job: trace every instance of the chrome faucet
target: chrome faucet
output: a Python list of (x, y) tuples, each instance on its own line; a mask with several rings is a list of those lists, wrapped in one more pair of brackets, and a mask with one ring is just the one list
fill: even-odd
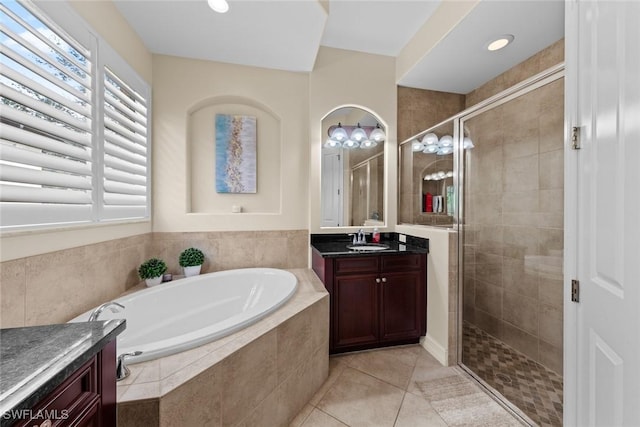
[(122, 305), (116, 302), (108, 302), (101, 305), (94, 310), (93, 311), (89, 317), (88, 321), (94, 321), (98, 320), (98, 317), (102, 312), (105, 308), (109, 307), (110, 309), (113, 313), (117, 313), (119, 310), (115, 307), (120, 307), (118, 308), (122, 309), (126, 308)]
[(357, 234), (358, 236), (358, 244), (366, 244), (366, 240), (364, 230), (360, 228)]
[(118, 381), (122, 380), (126, 378), (130, 375), (130, 370), (126, 367), (124, 359), (129, 356), (137, 356), (143, 353), (141, 351), (136, 351), (129, 353), (123, 353), (117, 357), (116, 376), (116, 380)]

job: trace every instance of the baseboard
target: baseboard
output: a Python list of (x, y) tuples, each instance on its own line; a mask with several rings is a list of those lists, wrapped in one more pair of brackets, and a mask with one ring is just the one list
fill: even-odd
[(427, 333), (427, 334), (421, 341), (421, 345), (434, 357), (444, 366), (448, 366), (448, 351), (443, 347)]

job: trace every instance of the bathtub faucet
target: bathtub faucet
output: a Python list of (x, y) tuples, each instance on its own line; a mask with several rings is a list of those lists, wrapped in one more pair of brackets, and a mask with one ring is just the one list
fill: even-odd
[(124, 358), (130, 356), (137, 356), (143, 353), (140, 351), (135, 351), (130, 353), (123, 353), (117, 357), (116, 376), (116, 381), (122, 380), (126, 378), (130, 375), (130, 371), (125, 365)]
[(113, 313), (117, 313), (119, 311), (118, 308), (122, 309), (126, 308), (124, 306), (116, 302), (108, 302), (101, 305), (94, 310), (93, 311), (89, 317), (88, 321), (96, 321), (101, 313), (105, 308), (109, 307), (110, 309)]

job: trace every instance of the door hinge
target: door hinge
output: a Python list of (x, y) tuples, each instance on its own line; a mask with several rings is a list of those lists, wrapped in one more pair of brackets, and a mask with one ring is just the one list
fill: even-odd
[(571, 282), (571, 301), (574, 302), (579, 302), (580, 283), (579, 280), (573, 279)]
[(577, 150), (581, 148), (580, 145), (580, 127), (574, 126), (572, 128), (572, 134), (571, 139), (572, 145), (572, 149)]

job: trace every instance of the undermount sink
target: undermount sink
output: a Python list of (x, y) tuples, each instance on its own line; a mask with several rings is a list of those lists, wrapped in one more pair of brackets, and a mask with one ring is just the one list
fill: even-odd
[(377, 251), (389, 249), (389, 246), (385, 244), (369, 243), (365, 244), (353, 244), (347, 245), (347, 248), (351, 250), (364, 251)]

